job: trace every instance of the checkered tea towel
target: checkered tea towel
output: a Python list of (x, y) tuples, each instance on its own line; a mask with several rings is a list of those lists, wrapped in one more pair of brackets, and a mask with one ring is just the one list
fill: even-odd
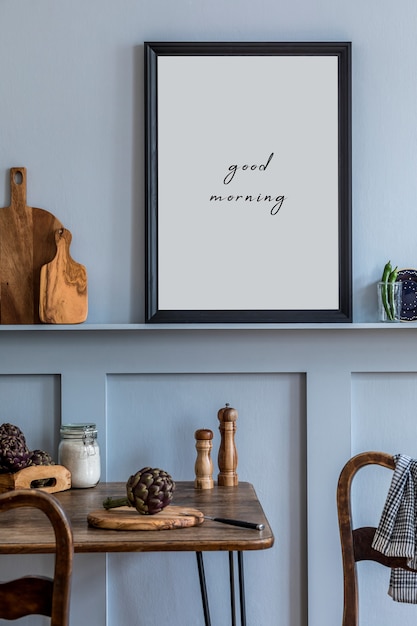
[[(407, 566), (417, 570), (417, 460), (405, 455), (398, 454), (393, 457), (396, 466), (378, 527), (374, 536), (372, 547), (387, 556), (407, 557)], [(398, 568), (392, 568), (388, 593), (397, 602), (417, 604), (417, 572), (412, 572)]]

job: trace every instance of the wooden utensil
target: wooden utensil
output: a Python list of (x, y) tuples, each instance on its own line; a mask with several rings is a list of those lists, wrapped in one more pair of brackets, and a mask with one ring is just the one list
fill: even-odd
[[(54, 493), (67, 490), (71, 488), (71, 474), (68, 469), (60, 465), (35, 465), (22, 469), (14, 473), (0, 473), (0, 493), (7, 491), (19, 489), (29, 489), (36, 488), (49, 493)], [(39, 486), (38, 481), (47, 480), (47, 484), (43, 486)]]
[(69, 250), (72, 238), (71, 232), (67, 229), (61, 228), (55, 232), (56, 254), (54, 259), (40, 268), (40, 286), (39, 317), (42, 322), (54, 324), (77, 324), (85, 321), (88, 313), (87, 284), (87, 272), (85, 266), (72, 260)]
[(195, 509), (169, 505), (160, 512), (154, 515), (141, 515), (134, 507), (124, 506), (107, 510), (103, 509), (93, 511), (87, 515), (88, 523), (92, 526), (106, 529), (121, 530), (163, 530), (184, 528), (202, 524), (204, 520), (203, 513)]
[(56, 253), (55, 234), (56, 230), (62, 228), (61, 222), (51, 213), (42, 209), (26, 206), (26, 167), (16, 167), (10, 169), (10, 187), (11, 199), (10, 206), (0, 209), (0, 324), (27, 324), (40, 323), (39, 310), (40, 267), (51, 260)]

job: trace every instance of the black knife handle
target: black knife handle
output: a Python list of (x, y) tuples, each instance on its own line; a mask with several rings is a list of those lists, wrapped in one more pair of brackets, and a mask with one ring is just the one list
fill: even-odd
[(264, 525), (262, 524), (258, 524), (250, 522), (243, 521), (225, 518), (213, 517), (212, 520), (215, 521), (231, 525), (247, 528), (258, 530), (262, 530), (264, 529)]

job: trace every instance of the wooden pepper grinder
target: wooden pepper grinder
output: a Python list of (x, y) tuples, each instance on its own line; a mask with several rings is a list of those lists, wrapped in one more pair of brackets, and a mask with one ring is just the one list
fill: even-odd
[(213, 432), (208, 429), (200, 429), (195, 432), (197, 455), (195, 466), (195, 476), (194, 487), (198, 489), (210, 489), (214, 487), (213, 475), (213, 465), (211, 455)]
[(238, 476), (236, 472), (238, 457), (234, 439), (236, 430), (236, 421), (238, 417), (238, 412), (227, 403), (226, 406), (218, 411), (218, 418), (220, 423), (219, 428), (221, 435), (221, 442), (218, 455), (218, 463), (220, 471), (218, 475), (218, 486), (238, 486)]

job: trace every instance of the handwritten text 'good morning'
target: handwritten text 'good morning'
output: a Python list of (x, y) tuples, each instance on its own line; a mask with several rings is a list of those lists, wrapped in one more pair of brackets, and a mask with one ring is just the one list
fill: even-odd
[[(265, 195), (260, 193), (256, 195), (248, 194), (249, 195), (241, 194), (218, 195), (216, 194), (211, 195), (210, 201), (222, 202), (224, 201), (231, 202), (235, 201), (246, 202), (263, 202), (274, 203), (270, 210), (270, 215), (276, 215), (281, 208), (285, 199), (284, 195)], [(228, 166), (228, 172), (223, 180), (223, 185), (228, 185), (234, 178), (238, 170), (251, 172), (256, 170), (265, 171), (269, 165), (274, 155), (273, 151), (265, 163), (259, 165), (255, 164), (251, 165), (245, 164), (240, 166), (236, 164)]]
[(281, 195), (279, 196), (274, 196), (258, 194), (257, 196), (251, 195), (233, 195), (223, 196), (212, 194), (209, 201), (226, 201), (230, 202), (232, 201), (255, 202), (274, 202), (275, 204), (271, 207), (270, 212), (271, 215), (276, 215), (282, 206), (285, 199), (285, 197)]

